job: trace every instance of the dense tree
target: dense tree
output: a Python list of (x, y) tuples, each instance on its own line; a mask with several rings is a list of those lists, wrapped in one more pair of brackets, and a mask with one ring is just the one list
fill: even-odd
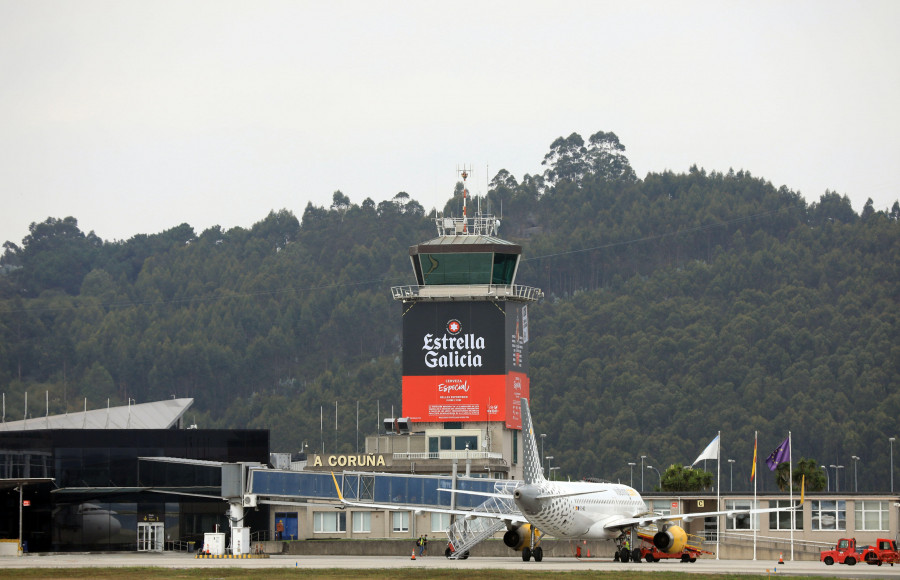
[[(861, 492), (887, 489), (889, 448), (900, 406), (900, 207), (855, 214), (847, 197), (829, 191), (808, 206), (798, 194), (742, 171), (710, 172), (695, 166), (680, 174), (668, 171), (635, 179), (617, 137), (600, 131), (585, 142), (576, 133), (553, 143), (543, 174), (515, 176), (501, 170), (492, 181), (486, 198), (505, 215), (500, 235), (524, 246), (517, 283), (543, 288), (547, 298), (531, 308), (530, 377), (535, 420), (566, 477), (628, 477), (627, 461), (646, 454), (657, 466), (689, 461), (718, 429), (735, 464), (734, 490), (748, 489), (755, 430), (762, 456), (792, 430), (795, 455), (835, 464), (866, 450), (865, 469), (859, 471)], [(353, 451), (356, 433), (351, 427), (323, 436), (318, 418), (338, 401), (341, 418), (358, 399), (365, 433), (393, 406), (400, 409), (400, 307), (391, 300), (389, 286), (413, 283), (407, 248), (436, 234), (422, 206), (404, 191), (378, 203), (368, 197), (358, 206), (337, 190), (328, 208), (307, 204), (300, 220), (289, 210), (273, 211), (249, 229), (212, 227), (197, 235), (189, 225), (109, 243), (79, 231), (74, 217), (35, 223), (21, 244), (6, 242), (0, 270), (0, 384), (9, 409), (22, 407), (26, 390), (39, 398), (49, 391), (51, 412), (81, 409), (85, 395), (91, 409), (112, 402), (190, 396), (196, 399), (192, 412), (204, 427), (270, 427), (274, 450), (300, 449), (302, 442)], [(460, 216), (463, 185), (458, 183), (444, 208)], [(758, 469), (760, 491), (775, 489), (777, 480), (767, 469)], [(821, 485), (822, 470), (810, 459), (806, 489)]]
[(714, 482), (714, 475), (710, 472), (703, 469), (693, 469), (690, 467), (685, 467), (679, 462), (668, 467), (662, 475), (661, 484), (662, 491), (681, 492), (710, 490)]

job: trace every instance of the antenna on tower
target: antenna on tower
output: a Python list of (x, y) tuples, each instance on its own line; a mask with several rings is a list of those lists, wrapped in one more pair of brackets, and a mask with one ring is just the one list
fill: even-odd
[(481, 196), (478, 200), (478, 205), (473, 216), (469, 217), (467, 204), (469, 195), (467, 180), (472, 173), (471, 166), (457, 167), (457, 171), (463, 182), (463, 199), (462, 218), (446, 216), (438, 217), (436, 213), (434, 219), (439, 236), (479, 235), (484, 236), (497, 236), (501, 220), (490, 214), (490, 210), (486, 213), (482, 213), (481, 202)]
[(471, 172), (471, 165), (468, 169), (464, 164), (462, 168), (463, 169), (457, 168), (457, 171), (462, 178), (463, 182), (463, 197), (462, 220), (462, 234), (468, 234), (467, 211), (467, 202), (468, 192), (466, 180)]

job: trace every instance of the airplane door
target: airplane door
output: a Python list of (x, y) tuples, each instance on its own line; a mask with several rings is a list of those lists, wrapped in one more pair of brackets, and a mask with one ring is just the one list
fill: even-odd
[(161, 522), (139, 522), (137, 533), (137, 549), (140, 553), (149, 551), (162, 552), (164, 548), (164, 524)]

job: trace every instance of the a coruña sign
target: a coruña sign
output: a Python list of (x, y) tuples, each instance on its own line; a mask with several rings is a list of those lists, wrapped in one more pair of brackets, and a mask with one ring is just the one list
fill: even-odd
[(386, 465), (383, 454), (338, 454), (322, 455), (316, 454), (314, 457), (312, 467), (381, 467)]

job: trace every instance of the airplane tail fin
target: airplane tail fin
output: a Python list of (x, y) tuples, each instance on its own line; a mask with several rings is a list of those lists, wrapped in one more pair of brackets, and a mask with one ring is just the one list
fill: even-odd
[(540, 483), (545, 480), (543, 473), (543, 467), (542, 460), (539, 455), (531, 417), (529, 404), (527, 399), (521, 398), (520, 400), (522, 419), (524, 480), (526, 484)]

